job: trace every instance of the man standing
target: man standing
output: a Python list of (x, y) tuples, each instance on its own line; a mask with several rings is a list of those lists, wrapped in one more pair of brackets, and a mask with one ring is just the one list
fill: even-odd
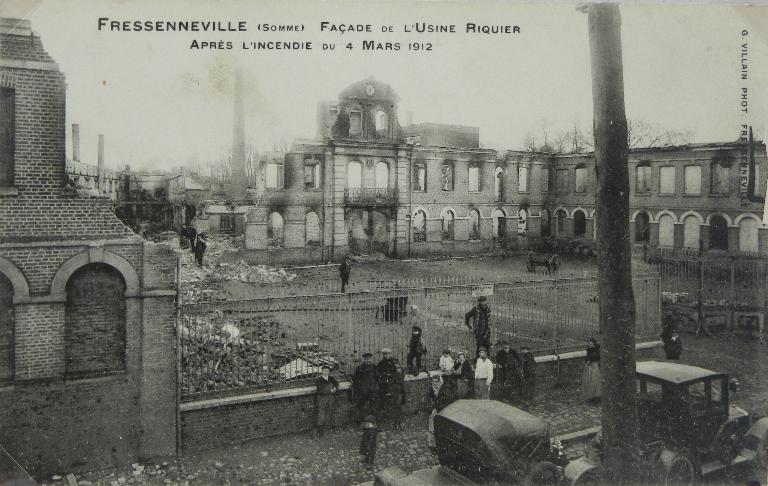
[(196, 229), (192, 226), (188, 226), (187, 232), (187, 236), (190, 242), (190, 248), (192, 253), (196, 255), (196, 241), (197, 233)]
[(493, 368), (494, 366), (490, 359), (487, 358), (487, 350), (483, 347), (478, 348), (478, 357), (475, 369), (475, 380), (474, 384), (475, 388), (475, 398), (480, 399), (489, 399), (489, 394), (490, 386), (493, 380)]
[(351, 270), (351, 266), (349, 260), (345, 258), (344, 262), (340, 265), (339, 270), (341, 281), (341, 292), (344, 293), (350, 277)]
[(338, 389), (339, 385), (336, 379), (330, 376), (330, 368), (327, 366), (321, 366), (321, 374), (318, 378), (316, 383), (317, 389), (317, 434), (322, 436), (325, 428), (328, 428), (332, 423), (332, 417), (335, 393)]
[(496, 357), (496, 365), (498, 373), (498, 378), (497, 382), (501, 390), (501, 395), (511, 399), (513, 393), (517, 392), (520, 386), (521, 363), (521, 358), (515, 350), (511, 348), (510, 344), (505, 341), (501, 341), (502, 349), (497, 352)]
[[(465, 325), (469, 328), (473, 330), (477, 349), (476, 356), (479, 356), (479, 348), (489, 349), (491, 340), (490, 317), (490, 309), (486, 301), (486, 296), (480, 296), (476, 305), (470, 311), (465, 314)], [(470, 326), (470, 319), (474, 322)]]
[[(419, 374), (421, 370), (422, 356), (425, 352), (425, 349), (421, 340), (422, 334), (422, 329), (415, 325), (412, 328), (412, 332), (409, 344), (409, 353), (407, 356), (407, 364), (409, 373), (415, 376)], [(416, 366), (414, 369), (414, 361), (415, 360)]]
[[(203, 257), (207, 247), (207, 242), (205, 234), (201, 232), (201, 234), (197, 236), (197, 240), (194, 246), (194, 252), (195, 256), (198, 266), (203, 266)], [(191, 230), (194, 231), (194, 229)]]
[(367, 416), (375, 413), (378, 388), (377, 372), (376, 367), (372, 362), (372, 353), (365, 353), (362, 355), (363, 361), (356, 369), (353, 376), (353, 395), (359, 419), (362, 419)]
[(380, 409), (383, 416), (389, 417), (396, 427), (400, 419), (398, 416), (401, 408), (402, 390), (401, 391), (402, 379), (401, 367), (397, 360), (392, 357), (392, 352), (390, 348), (382, 348), (383, 359), (376, 366)]

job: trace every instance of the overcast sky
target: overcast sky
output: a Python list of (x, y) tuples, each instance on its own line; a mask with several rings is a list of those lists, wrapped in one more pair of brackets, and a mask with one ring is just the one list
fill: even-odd
[[(232, 139), (231, 71), (240, 64), (247, 76), (246, 141), (266, 150), (280, 140), (315, 137), (317, 101), (334, 99), (347, 85), (369, 76), (391, 85), (401, 98), (399, 110), (401, 124), (412, 111), (413, 120), (479, 126), (482, 144), (495, 148), (521, 148), (526, 134), (546, 127), (551, 134), (577, 124), (590, 128), (592, 113), (587, 17), (570, 5), (530, 5), (484, 2), (290, 2), (68, 1), (3, 0), (0, 15), (26, 17), (67, 78), (68, 156), (71, 152), (69, 123), (80, 123), (82, 159), (95, 162), (98, 133), (105, 133), (108, 166), (169, 168), (196, 159), (203, 163), (226, 150)], [(672, 129), (693, 131), (693, 142), (736, 140), (741, 123), (753, 123), (760, 138), (766, 136), (767, 99), (757, 88), (768, 85), (768, 7), (626, 5), (622, 6), (625, 95), (628, 118)], [(98, 17), (126, 20), (198, 20), (247, 21), (248, 33), (99, 32)], [(240, 43), (261, 40), (313, 41), (313, 51), (243, 51)], [(404, 34), (402, 25), (421, 21), (457, 25), (457, 34)], [(522, 33), (513, 35), (464, 34), (464, 23), (519, 25)], [(371, 23), (374, 33), (321, 34), (321, 20), (337, 23)], [(255, 29), (259, 22), (305, 24), (304, 33), (266, 34)], [(190, 51), (192, 39), (233, 41), (234, 49), (222, 51)], [(399, 52), (362, 52), (360, 42), (367, 39), (402, 43)], [(749, 81), (740, 80), (741, 43), (749, 42)], [(408, 52), (407, 42), (432, 42), (432, 52)], [(749, 115), (741, 113), (740, 88), (749, 87)], [(322, 42), (335, 42), (335, 52), (321, 51)], [(394, 25), (394, 34), (381, 34), (381, 25)], [(357, 44), (352, 52), (344, 48), (349, 41)]]

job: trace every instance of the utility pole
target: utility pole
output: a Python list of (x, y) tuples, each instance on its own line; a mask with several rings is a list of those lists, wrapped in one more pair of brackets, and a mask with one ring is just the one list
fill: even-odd
[(632, 283), (631, 250), (629, 232), (629, 219), (628, 130), (624, 103), (620, 16), (618, 4), (591, 4), (587, 7), (591, 61), (596, 169), (598, 190), (596, 200), (596, 221), (598, 248), (598, 284), (600, 329), (602, 337), (602, 390), (603, 480), (605, 484), (634, 484), (640, 476), (638, 450), (638, 425), (635, 395), (635, 306)]

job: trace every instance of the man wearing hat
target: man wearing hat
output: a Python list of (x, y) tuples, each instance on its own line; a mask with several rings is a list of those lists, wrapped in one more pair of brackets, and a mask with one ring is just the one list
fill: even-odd
[(378, 381), (378, 392), (380, 401), (379, 405), (383, 415), (390, 418), (396, 427), (397, 427), (401, 419), (402, 399), (404, 398), (403, 389), (403, 376), (401, 366), (397, 360), (392, 355), (392, 350), (384, 347), (381, 351), (383, 356), (382, 360), (377, 364), (376, 369)]
[(373, 355), (367, 352), (362, 355), (363, 361), (355, 370), (353, 377), (353, 397), (358, 416), (361, 419), (367, 416), (375, 413), (376, 404), (378, 389), (378, 380), (376, 367), (372, 362)]
[[(478, 296), (477, 303), (470, 311), (465, 314), (465, 324), (468, 328), (473, 330), (477, 349), (476, 356), (479, 356), (479, 350), (482, 346), (487, 351), (490, 347), (491, 336), (490, 321), (490, 309), (487, 303), (485, 296)], [(469, 323), (472, 318), (472, 324)]]
[(316, 382), (317, 392), (317, 434), (322, 436), (325, 429), (332, 425), (332, 417), (334, 406), (334, 396), (339, 387), (337, 380), (330, 375), (330, 366), (323, 365), (321, 368), (321, 373)]

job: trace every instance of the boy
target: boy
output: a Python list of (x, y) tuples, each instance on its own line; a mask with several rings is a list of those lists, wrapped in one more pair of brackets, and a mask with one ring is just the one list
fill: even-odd
[[(414, 324), (412, 327), (412, 332), (409, 344), (409, 353), (407, 356), (407, 364), (410, 374), (417, 375), (421, 372), (422, 356), (427, 351), (421, 340), (422, 334), (422, 329)], [(416, 364), (414, 368), (414, 358)]]
[(366, 416), (361, 426), (362, 432), (360, 446), (360, 452), (363, 456), (363, 463), (371, 467), (374, 463), (377, 444), (377, 436), (379, 429), (376, 423), (376, 418), (372, 415)]
[(453, 371), (454, 363), (451, 353), (449, 349), (444, 349), (441, 356), (439, 360), (439, 368), (443, 374), (447, 374)]
[(332, 422), (332, 417), (335, 393), (338, 389), (339, 385), (336, 379), (330, 376), (330, 368), (325, 365), (321, 367), (321, 374), (316, 381), (317, 391), (317, 435), (322, 436), (325, 428), (329, 427)]

